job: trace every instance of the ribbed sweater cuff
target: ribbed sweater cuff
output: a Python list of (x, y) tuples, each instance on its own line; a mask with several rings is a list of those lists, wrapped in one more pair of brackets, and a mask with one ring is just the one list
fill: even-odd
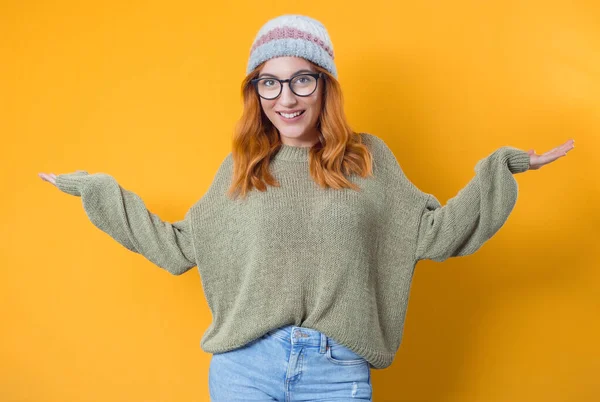
[(76, 196), (81, 196), (81, 187), (87, 179), (90, 174), (86, 171), (78, 171), (74, 173), (64, 174), (58, 175), (55, 182), (56, 186), (62, 191), (69, 194)]
[(507, 164), (510, 171), (512, 174), (521, 173), (527, 171), (530, 167), (530, 157), (528, 153), (519, 149), (515, 149), (514, 153), (511, 153), (507, 159)]

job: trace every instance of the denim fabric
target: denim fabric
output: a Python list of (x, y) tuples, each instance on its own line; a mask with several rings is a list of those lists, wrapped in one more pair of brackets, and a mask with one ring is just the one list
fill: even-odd
[(333, 400), (337, 402), (352, 401), (372, 401), (372, 391), (370, 366), (364, 358), (317, 330), (288, 325), (270, 331), (261, 337), (235, 350), (212, 355), (209, 370), (209, 389), (211, 402), (258, 401), (328, 401)]

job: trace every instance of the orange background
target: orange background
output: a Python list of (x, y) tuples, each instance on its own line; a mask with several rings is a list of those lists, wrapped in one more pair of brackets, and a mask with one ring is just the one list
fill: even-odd
[(600, 399), (600, 310), (599, 229), (600, 5), (591, 1), (449, 1), (356, 3), (312, 0), (276, 2), (110, 1), (95, 3), (72, 1), (41, 2), (4, 0), (0, 17), (0, 131), (2, 135), (1, 264), (0, 293), (3, 322), (0, 343), (0, 401), (55, 401), (208, 401), (209, 355), (199, 348), (201, 336), (212, 321), (196, 268), (177, 278), (126, 249), (88, 222), (79, 198), (61, 192), (37, 176), (38, 172), (66, 173), (81, 169), (112, 174), (122, 186), (141, 195), (149, 209), (168, 221), (178, 220), (207, 189), (220, 163), (230, 150), (232, 130), (241, 113), (240, 87), (253, 38), (264, 22), (282, 13), (305, 13), (323, 22), (331, 35), (348, 117), (355, 130), (373, 133), (388, 143), (408, 176), (421, 190), (435, 194), (443, 204), (472, 179), (476, 162), (504, 144), (543, 153), (574, 137), (577, 147), (566, 156), (539, 170), (518, 174), (519, 200), (506, 225), (475, 254), (442, 262), (420, 261), (413, 282), (403, 342), (392, 367), (373, 371), (374, 401), (591, 401)]

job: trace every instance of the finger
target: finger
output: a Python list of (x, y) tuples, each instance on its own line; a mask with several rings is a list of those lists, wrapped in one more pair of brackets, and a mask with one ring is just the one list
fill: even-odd
[(564, 152), (563, 146), (559, 146), (559, 147), (554, 148), (551, 150), (541, 155), (544, 156), (559, 156), (565, 153)]
[(570, 151), (573, 148), (566, 149), (559, 147), (559, 149), (558, 149), (552, 153), (547, 153), (539, 157), (538, 161), (540, 165), (541, 166), (552, 162), (559, 158), (566, 156), (566, 152)]
[(51, 177), (50, 176), (50, 175), (43, 173), (39, 173), (38, 176), (43, 180), (52, 184), (55, 185), (55, 179)]
[(571, 150), (575, 147), (574, 142), (574, 140), (572, 139), (568, 141), (567, 144), (565, 152), (567, 152)]
[(550, 155), (558, 150), (559, 150), (560, 146), (556, 147), (542, 154), (542, 156)]
[(549, 151), (543, 154), (544, 155), (549, 155), (555, 152), (559, 153), (559, 155), (563, 155), (567, 152), (574, 148), (574, 141), (575, 140), (571, 139), (564, 143), (557, 147), (556, 147)]
[(567, 142), (561, 146), (557, 152), (559, 155), (560, 156), (565, 156), (567, 152), (568, 152), (574, 148), (574, 146), (572, 140)]

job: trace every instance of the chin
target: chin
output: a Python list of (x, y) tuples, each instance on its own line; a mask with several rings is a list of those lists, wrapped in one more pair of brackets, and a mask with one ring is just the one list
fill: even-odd
[(296, 138), (300, 138), (304, 136), (306, 132), (305, 128), (295, 129), (284, 128), (282, 129), (278, 129), (279, 133), (287, 137)]

